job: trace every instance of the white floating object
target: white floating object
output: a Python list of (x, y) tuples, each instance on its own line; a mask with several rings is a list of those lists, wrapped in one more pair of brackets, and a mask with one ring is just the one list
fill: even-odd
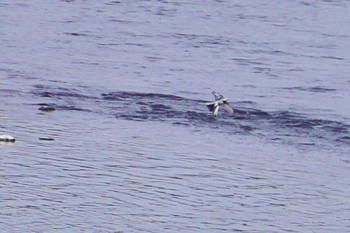
[(1, 141), (4, 142), (15, 142), (15, 138), (13, 136), (7, 135), (0, 135), (0, 143)]

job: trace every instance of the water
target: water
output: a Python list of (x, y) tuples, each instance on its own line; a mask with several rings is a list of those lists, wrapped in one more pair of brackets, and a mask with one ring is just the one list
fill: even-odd
[[(0, 5), (0, 98), (0, 133), (16, 136), (16, 143), (0, 143), (0, 226), (3, 232), (349, 232), (350, 170), (350, 109), (348, 104), (350, 84), (349, 53), (350, 46), (349, 7), (346, 1), (144, 1), (76, 1), (38, 2), (3, 1)], [(212, 99), (211, 90), (221, 92), (233, 102), (236, 113), (232, 118), (222, 113), (216, 118), (210, 115), (203, 103)], [(57, 111), (43, 112), (38, 109), (45, 104), (53, 105)], [(42, 141), (42, 137), (51, 138), (55, 141)]]

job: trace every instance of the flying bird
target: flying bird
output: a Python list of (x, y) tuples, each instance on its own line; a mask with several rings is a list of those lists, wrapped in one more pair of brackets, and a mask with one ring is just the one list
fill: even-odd
[(227, 98), (222, 95), (217, 93), (218, 92), (213, 91), (212, 94), (214, 95), (215, 99), (215, 101), (214, 102), (206, 103), (207, 106), (209, 110), (210, 111), (212, 112), (214, 116), (216, 116), (218, 115), (219, 107), (221, 106), (230, 114), (228, 115), (233, 115), (234, 111), (232, 107)]

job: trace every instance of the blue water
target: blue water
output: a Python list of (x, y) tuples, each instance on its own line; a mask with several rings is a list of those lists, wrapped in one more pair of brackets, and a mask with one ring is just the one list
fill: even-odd
[[(2, 232), (258, 232), (350, 232), (350, 108), (348, 102), (350, 98), (350, 9), (347, 1), (213, 1), (57, 1), (51, 2), (33, 1), (25, 2), (4, 0), (0, 4), (0, 128), (0, 133), (16, 136), (16, 143), (0, 143), (0, 228)], [(211, 90), (216, 90), (230, 100), (235, 110), (235, 116), (229, 116), (222, 111), (214, 118), (203, 103), (213, 100)], [(57, 111), (45, 112), (38, 109), (45, 105), (53, 106)]]

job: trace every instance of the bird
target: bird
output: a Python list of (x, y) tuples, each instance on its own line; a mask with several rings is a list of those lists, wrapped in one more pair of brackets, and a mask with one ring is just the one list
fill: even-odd
[(230, 114), (228, 115), (233, 115), (234, 113), (233, 107), (232, 107), (227, 98), (220, 94), (215, 91), (212, 91), (213, 96), (214, 94), (215, 100), (214, 102), (210, 102), (205, 104), (208, 108), (213, 114), (215, 116), (219, 115), (218, 114), (219, 107), (221, 106)]

